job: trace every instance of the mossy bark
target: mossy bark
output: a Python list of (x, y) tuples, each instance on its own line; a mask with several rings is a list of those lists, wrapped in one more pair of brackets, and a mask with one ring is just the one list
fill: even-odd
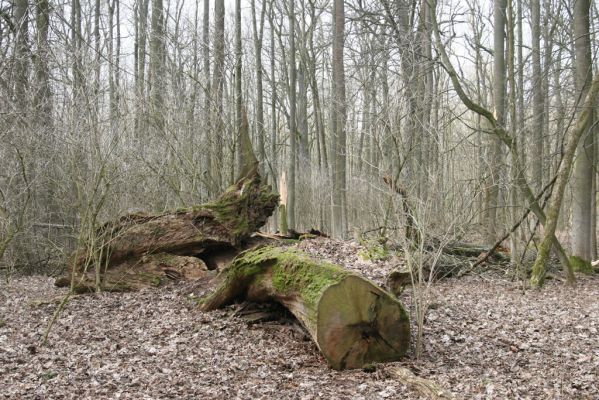
[[(544, 225), (544, 236), (539, 246), (539, 250), (533, 268), (531, 279), (531, 284), (536, 287), (541, 287), (544, 283), (546, 272), (546, 264), (549, 258), (549, 252), (553, 244), (555, 246), (555, 232), (565, 192), (566, 186), (569, 180), (573, 165), (575, 153), (579, 143), (587, 128), (592, 121), (593, 113), (599, 92), (599, 75), (596, 75), (588, 91), (574, 130), (568, 138), (562, 162), (559, 167), (552, 197), (549, 203), (548, 207), (546, 223)], [(573, 285), (575, 281), (574, 274), (574, 269), (570, 258), (566, 260), (567, 271), (567, 283)]]
[(594, 273), (594, 269), (590, 261), (587, 261), (579, 257), (575, 256), (571, 256), (570, 258), (570, 262), (572, 265), (574, 271), (576, 272), (580, 272), (590, 274)]
[(279, 211), (280, 221), (279, 226), (280, 234), (284, 236), (286, 236), (288, 232), (287, 215), (286, 206), (282, 203), (279, 207)]
[(258, 302), (275, 301), (286, 307), (305, 327), (331, 366), (336, 369), (359, 368), (368, 363), (398, 360), (403, 356), (409, 347), (410, 339), (409, 317), (398, 300), (372, 282), (333, 264), (315, 259), (296, 249), (267, 246), (242, 253), (221, 275), (222, 282), (215, 292), (203, 300), (201, 307), (205, 310), (212, 310), (239, 300), (246, 300)]
[[(145, 286), (155, 286), (172, 276), (178, 276), (183, 279), (197, 279), (206, 269), (208, 255), (226, 250), (235, 255), (243, 250), (243, 243), (266, 222), (278, 204), (278, 195), (272, 192), (270, 186), (263, 184), (254, 166), (247, 176), (241, 178), (214, 201), (206, 204), (155, 215), (141, 214), (130, 214), (105, 224), (98, 229), (93, 246), (87, 246), (76, 253), (70, 266), (68, 280), (83, 288), (90, 287), (102, 290), (111, 286), (134, 289)], [(156, 261), (151, 256), (161, 255), (163, 262)], [(64, 284), (65, 279), (60, 279), (56, 285)], [(98, 286), (97, 272), (101, 277)], [(167, 258), (172, 262), (164, 262)]]

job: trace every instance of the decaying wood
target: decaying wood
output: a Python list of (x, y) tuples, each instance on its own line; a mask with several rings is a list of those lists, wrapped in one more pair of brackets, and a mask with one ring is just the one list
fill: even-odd
[(206, 271), (225, 264), (244, 249), (244, 245), (253, 233), (263, 226), (278, 204), (278, 196), (272, 192), (270, 186), (263, 184), (255, 167), (247, 175), (240, 179), (213, 202), (172, 212), (154, 215), (142, 214), (130, 214), (105, 224), (97, 231), (96, 246), (87, 247), (77, 252), (69, 269), (70, 277), (57, 280), (58, 286), (69, 285), (73, 277), (75, 290), (81, 292), (92, 290), (120, 290), (137, 289), (144, 286), (157, 285), (165, 281), (176, 279), (196, 279), (204, 276)]
[(162, 214), (130, 214), (105, 224), (98, 231), (93, 245), (89, 245), (77, 252), (69, 268), (69, 277), (59, 279), (55, 282), (59, 286), (73, 285), (75, 291), (83, 292), (93, 290), (128, 290), (150, 285), (158, 285), (166, 280), (189, 279), (198, 279), (204, 276), (207, 272), (227, 264), (241, 251), (248, 248), (247, 242), (251, 235), (262, 227), (278, 205), (279, 196), (273, 192), (270, 186), (263, 183), (258, 172), (258, 163), (252, 148), (246, 111), (242, 108), (242, 122), (240, 128), (240, 143), (243, 163), (235, 184), (231, 186), (215, 201), (201, 205)]
[[(401, 266), (391, 272), (387, 277), (386, 285), (392, 293), (399, 297), (406, 287), (411, 285), (413, 280), (418, 280), (418, 272), (422, 272), (424, 280), (428, 281), (430, 278), (435, 280), (453, 276), (460, 276), (472, 271), (474, 267), (490, 259), (500, 262), (509, 262), (509, 254), (504, 254), (510, 250), (497, 245), (493, 246), (480, 245), (464, 243), (455, 243), (444, 246), (439, 255), (430, 257), (430, 262), (424, 261), (422, 271), (413, 271), (412, 274), (407, 266)], [(428, 246), (433, 253), (438, 244)], [(434, 260), (434, 266), (431, 264)]]
[(317, 260), (294, 248), (268, 246), (243, 252), (221, 274), (222, 282), (215, 292), (203, 300), (202, 306), (203, 310), (212, 310), (239, 300), (258, 302), (276, 301), (288, 309), (304, 326), (331, 366), (336, 369), (359, 368), (368, 363), (398, 360), (408, 350), (410, 341), (410, 328), (408, 316), (400, 302), (387, 292), (368, 280), (333, 264)]

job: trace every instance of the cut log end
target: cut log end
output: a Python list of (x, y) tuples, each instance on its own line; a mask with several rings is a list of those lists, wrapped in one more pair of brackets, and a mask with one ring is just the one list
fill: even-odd
[(349, 275), (338, 283), (330, 287), (323, 293), (318, 306), (317, 339), (320, 348), (330, 365), (335, 369), (358, 368), (370, 363), (398, 360), (406, 353), (410, 337), (409, 318), (401, 304), (386, 292), (359, 276)]
[(400, 302), (391, 295), (370, 281), (335, 265), (315, 259), (296, 249), (288, 248), (265, 247), (242, 253), (223, 273), (221, 286), (206, 299), (201, 307), (205, 310), (211, 310), (238, 300), (246, 300), (258, 302), (275, 301), (286, 307), (305, 327), (333, 369), (360, 368), (368, 363), (398, 360), (406, 353), (410, 342), (409, 318)]

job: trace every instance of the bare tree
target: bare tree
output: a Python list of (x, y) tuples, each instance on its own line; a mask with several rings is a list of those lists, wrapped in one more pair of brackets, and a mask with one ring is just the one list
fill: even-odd
[(141, 133), (145, 130), (144, 116), (145, 110), (144, 106), (146, 93), (146, 61), (147, 25), (149, 0), (141, 0), (137, 3), (135, 17), (136, 17), (135, 26), (136, 30), (135, 47), (135, 68), (136, 104), (136, 117), (135, 122), (136, 128), (135, 130), (138, 137), (141, 137)]
[(52, 102), (50, 84), (50, 78), (49, 63), (50, 51), (48, 39), (50, 11), (49, 0), (38, 0), (36, 4), (36, 18), (37, 34), (36, 38), (37, 46), (37, 51), (34, 60), (35, 64), (36, 90), (34, 98), (34, 108), (37, 115), (38, 126), (52, 127)]
[(288, 5), (289, 41), (289, 122), (290, 150), (288, 163), (287, 204), (288, 228), (293, 229), (297, 228), (295, 219), (296, 209), (295, 203), (296, 199), (296, 185), (297, 139), (297, 124), (296, 117), (297, 103), (296, 99), (297, 95), (296, 89), (297, 83), (296, 49), (295, 42), (295, 0), (289, 0)]
[(541, 36), (541, 15), (540, 0), (531, 0), (531, 19), (532, 47), (532, 79), (533, 83), (532, 87), (533, 97), (533, 123), (531, 131), (533, 135), (531, 148), (532, 186), (536, 193), (543, 187), (542, 173), (543, 163), (543, 127), (544, 105), (541, 64), (541, 48), (540, 44)]
[(333, 8), (333, 61), (332, 59), (333, 73), (332, 82), (333, 86), (332, 117), (334, 141), (334, 157), (333, 182), (332, 207), (332, 228), (333, 234), (337, 237), (344, 237), (347, 230), (346, 195), (346, 133), (345, 129), (346, 115), (345, 80), (343, 51), (345, 36), (345, 23), (344, 0), (335, 0)]
[[(505, 63), (505, 37), (506, 15), (506, 0), (498, 0), (494, 2), (493, 15), (494, 24), (493, 31), (494, 54), (493, 73), (493, 95), (494, 115), (498, 125), (505, 127), (505, 86), (506, 81), (505, 76), (506, 72)], [(486, 221), (487, 229), (487, 240), (491, 243), (495, 241), (498, 236), (497, 230), (498, 222), (498, 218), (497, 214), (499, 205), (499, 185), (501, 166), (501, 141), (495, 136), (491, 136), (489, 139), (490, 172), (491, 180), (487, 185), (486, 197), (487, 215)]]
[(242, 49), (241, 26), (241, 4), (240, 0), (236, 0), (235, 3), (235, 73), (235, 126), (236, 138), (235, 142), (236, 146), (237, 162), (237, 166), (240, 170), (243, 165), (242, 155), (241, 140), (240, 141), (242, 118)]
[(266, 158), (265, 134), (264, 110), (263, 77), (262, 52), (262, 44), (264, 37), (264, 24), (266, 12), (266, 0), (261, 1), (259, 21), (257, 19), (256, 4), (256, 0), (251, 0), (252, 20), (252, 25), (254, 42), (255, 60), (256, 86), (256, 128), (258, 139), (258, 158), (263, 163)]
[(152, 108), (151, 113), (151, 121), (154, 128), (161, 134), (165, 134), (165, 122), (163, 110), (164, 105), (165, 85), (165, 78), (164, 74), (165, 66), (165, 30), (164, 13), (162, 0), (152, 0), (151, 34), (150, 45), (149, 75), (150, 85), (150, 103)]
[(15, 59), (14, 84), (15, 102), (17, 106), (18, 112), (22, 114), (21, 122), (25, 122), (26, 118), (24, 118), (27, 112), (27, 90), (29, 79), (29, 54), (30, 50), (29, 45), (29, 6), (27, 0), (16, 0), (14, 12), (15, 28), (15, 34), (16, 34), (14, 55)]
[(216, 183), (214, 192), (218, 191), (223, 183), (222, 178), (222, 163), (224, 139), (224, 125), (222, 117), (223, 109), (223, 90), (225, 75), (225, 7), (224, 0), (215, 0), (215, 12), (214, 51), (214, 62), (212, 92), (212, 112), (210, 125), (212, 129), (215, 146), (215, 157), (212, 157), (213, 163), (210, 167), (210, 173)]
[[(572, 206), (572, 253), (576, 260), (575, 264), (579, 269), (588, 270), (592, 255), (591, 246), (591, 236), (596, 234), (592, 229), (591, 217), (592, 213), (592, 192), (594, 173), (594, 140), (596, 128), (592, 124), (593, 118), (590, 118), (583, 137), (578, 148), (572, 176), (573, 199)], [(584, 99), (589, 89), (592, 77), (592, 57), (589, 31), (590, 19), (590, 0), (577, 0), (574, 5), (574, 43), (576, 55), (576, 85), (581, 101)]]

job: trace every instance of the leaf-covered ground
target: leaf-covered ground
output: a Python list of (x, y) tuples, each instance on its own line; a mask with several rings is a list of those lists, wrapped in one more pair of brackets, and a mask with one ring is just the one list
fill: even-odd
[[(196, 309), (189, 295), (200, 291), (191, 284), (166, 287), (134, 293), (85, 295), (72, 298), (51, 332), (48, 346), (39, 346), (45, 329), (65, 291), (54, 287), (52, 278), (38, 277), (17, 278), (0, 284), (0, 399), (82, 399), (120, 398), (143, 399), (180, 398), (300, 399), (323, 398), (373, 399), (420, 398), (418, 394), (394, 379), (388, 371), (395, 364), (379, 365), (374, 372), (330, 370), (312, 342), (291, 322), (274, 322), (251, 325), (232, 315), (231, 309), (204, 314)], [(543, 291), (521, 291), (521, 285), (494, 275), (445, 280), (433, 287), (434, 305), (426, 317), (424, 356), (419, 360), (409, 358), (395, 365), (407, 366), (418, 375), (434, 380), (462, 398), (480, 399), (595, 399), (599, 398), (599, 278), (581, 276), (575, 289), (566, 288), (562, 282), (550, 281)], [(357, 270), (381, 284), (394, 262), (365, 262), (358, 258), (358, 244), (318, 239), (301, 243), (302, 248)], [(401, 300), (411, 309), (411, 294), (408, 289)]]

